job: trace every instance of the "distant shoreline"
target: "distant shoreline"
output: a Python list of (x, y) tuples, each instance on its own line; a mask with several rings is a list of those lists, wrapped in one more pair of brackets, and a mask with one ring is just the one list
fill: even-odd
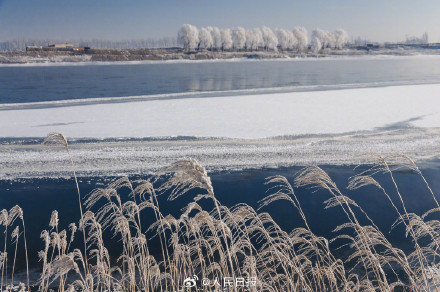
[(46, 64), (69, 63), (87, 63), (91, 62), (100, 63), (143, 62), (178, 61), (206, 61), (243, 59), (250, 60), (305, 59), (340, 57), (375, 56), (402, 56), (425, 55), (440, 55), (440, 46), (429, 46), (431, 47), (402, 45), (393, 47), (377, 47), (371, 48), (367, 46), (348, 48), (341, 50), (333, 50), (327, 49), (318, 53), (289, 51), (229, 51), (225, 52), (217, 51), (210, 51), (188, 52), (178, 48), (168, 49), (134, 49), (128, 50), (106, 49), (91, 49), (84, 53), (79, 53), (71, 51), (46, 51), (42, 49), (28, 52), (22, 51), (0, 51), (0, 64)]

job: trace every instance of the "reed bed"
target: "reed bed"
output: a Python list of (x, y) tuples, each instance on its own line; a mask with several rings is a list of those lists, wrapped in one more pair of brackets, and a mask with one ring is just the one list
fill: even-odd
[[(59, 226), (58, 211), (53, 211), (47, 230), (40, 232), (44, 247), (39, 253), (42, 273), (36, 288), (41, 291), (163, 291), (438, 291), (440, 279), (439, 271), (440, 223), (437, 219), (440, 211), (438, 200), (422, 173), (410, 158), (399, 154), (384, 157), (371, 153), (372, 165), (348, 181), (347, 189), (354, 190), (367, 187), (378, 188), (395, 213), (396, 221), (392, 227), (403, 226), (407, 237), (413, 245), (412, 252), (406, 252), (392, 245), (361, 206), (344, 194), (327, 173), (317, 166), (304, 168), (290, 181), (284, 176), (269, 177), (266, 182), (268, 191), (256, 210), (243, 202), (229, 208), (217, 200), (211, 180), (203, 166), (192, 158), (183, 158), (147, 179), (133, 180), (123, 177), (82, 197), (74, 172), (78, 195), (78, 212), (82, 219), (67, 226)], [(26, 243), (24, 216), (20, 206), (7, 210), (1, 210), (0, 218), (5, 244), (0, 254), (1, 291), (12, 289), (23, 291), (31, 289), (28, 277), (27, 283), (17, 283), (14, 279), (16, 253), (27, 255), (27, 250), (17, 250), (19, 241)], [(315, 235), (310, 226), (294, 189), (302, 187), (328, 194), (323, 208), (338, 208), (346, 222), (336, 227), (334, 237), (329, 239)], [(433, 208), (424, 214), (414, 214), (408, 212), (394, 176), (395, 171), (402, 168), (409, 169), (420, 177), (432, 199)], [(286, 201), (300, 217), (299, 227), (289, 232), (282, 229), (265, 209), (276, 201)], [(190, 202), (182, 208), (179, 217), (165, 214), (157, 199), (163, 195), (171, 202), (185, 195)], [(52, 132), (44, 142), (65, 146), (74, 171), (74, 165), (65, 136)], [(119, 257), (111, 258), (104, 234), (111, 234), (121, 250)], [(395, 189), (385, 190), (375, 179), (379, 175), (391, 181)], [(346, 257), (337, 257), (333, 251), (340, 249), (350, 251)], [(154, 217), (154, 223), (148, 226), (143, 225), (145, 216)], [(159, 251), (152, 249), (159, 245)]]

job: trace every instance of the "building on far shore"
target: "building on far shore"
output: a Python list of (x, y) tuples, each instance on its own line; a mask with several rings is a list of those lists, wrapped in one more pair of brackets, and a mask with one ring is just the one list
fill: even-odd
[(76, 47), (73, 47), (73, 51), (76, 52), (84, 52), (90, 49), (90, 47), (87, 47), (80, 46)]
[(84, 53), (90, 49), (90, 47), (80, 46), (75, 46), (72, 44), (66, 43), (64, 44), (49, 44), (46, 46), (40, 47), (42, 46), (27, 46), (26, 48), (26, 52), (37, 51), (68, 51), (76, 53)]
[(49, 48), (62, 49), (73, 49), (73, 44), (70, 44), (67, 43), (63, 44), (52, 44), (48, 45)]
[(26, 46), (26, 52), (33, 51), (37, 51), (42, 49), (42, 47), (40, 46)]

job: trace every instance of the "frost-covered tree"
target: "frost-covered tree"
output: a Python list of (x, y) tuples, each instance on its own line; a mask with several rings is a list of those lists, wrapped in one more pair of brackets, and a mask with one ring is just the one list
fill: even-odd
[(295, 27), (292, 32), (296, 40), (296, 48), (298, 52), (302, 51), (306, 49), (308, 45), (308, 39), (307, 30), (303, 27)]
[(212, 38), (213, 44), (213, 48), (217, 49), (217, 50), (221, 49), (222, 45), (221, 33), (219, 28), (215, 27), (208, 27), (207, 29), (209, 30)]
[(313, 36), (311, 40), (310, 48), (312, 52), (316, 53), (320, 51), (322, 47), (321, 41), (320, 40), (317, 36)]
[(278, 44), (278, 40), (275, 34), (270, 28), (263, 26), (261, 29), (265, 49), (267, 50), (269, 49), (276, 50)]
[(335, 48), (336, 44), (336, 37), (334, 32), (329, 31), (325, 31), (326, 33), (326, 47), (329, 48)]
[(243, 49), (245, 45), (246, 41), (246, 32), (244, 28), (242, 27), (237, 27), (233, 29), (232, 33), (232, 37), (233, 45), (234, 49)]
[(232, 48), (232, 43), (233, 45), (231, 30), (229, 29), (224, 29), (222, 30), (221, 31), (221, 50), (227, 50)]
[[(264, 25), (261, 29), (257, 28), (250, 30), (246, 30), (242, 27), (237, 27), (232, 29), (225, 29), (221, 30), (216, 27), (206, 27), (199, 29), (192, 25), (186, 24), (180, 28), (178, 35), (178, 41), (186, 50), (197, 49), (207, 49), (228, 50), (232, 48), (236, 50), (246, 49), (252, 51), (262, 47), (267, 50), (276, 50), (278, 46), (283, 50), (295, 49), (299, 52), (306, 50), (309, 44), (307, 30), (302, 27), (296, 27), (291, 31), (284, 29), (278, 29), (274, 31)], [(313, 47), (313, 51), (329, 48), (336, 49), (341, 49), (348, 41), (348, 35), (345, 30), (339, 29), (332, 31), (327, 31), (318, 28), (312, 31), (310, 46)], [(163, 47), (170, 46), (173, 40), (167, 40), (163, 39), (158, 45)], [(133, 44), (128, 44), (125, 46), (133, 46)], [(321, 48), (316, 48), (319, 43)]]
[(201, 49), (209, 49), (211, 48), (213, 44), (213, 40), (210, 31), (206, 28), (201, 28), (199, 31), (200, 50)]
[(246, 35), (245, 49), (253, 51), (253, 50), (255, 47), (255, 38), (252, 30), (246, 30), (245, 37)]
[(333, 32), (335, 40), (335, 48), (338, 49), (342, 49), (342, 48), (348, 41), (348, 34), (345, 30), (341, 29), (338, 29)]
[(277, 29), (276, 31), (276, 35), (278, 40), (278, 44), (280, 47), (280, 48), (284, 50), (289, 49), (293, 49), (296, 43), (296, 39), (294, 36), (293, 32), (290, 31), (285, 29)]
[(263, 36), (262, 32), (260, 28), (255, 28), (254, 27), (253, 32), (256, 42), (256, 49), (258, 49), (260, 47), (264, 46), (264, 43)]
[(180, 29), (178, 33), (178, 43), (183, 46), (184, 50), (192, 50), (197, 48), (199, 44), (199, 35), (197, 27), (194, 26), (189, 24), (184, 24)]
[(347, 43), (348, 39), (348, 35), (344, 30), (340, 29), (333, 31), (327, 31), (319, 29), (315, 29), (312, 33), (312, 38), (317, 38), (320, 42), (323, 49), (326, 48), (330, 48), (341, 49), (343, 45)]
[(251, 51), (254, 50), (258, 49), (259, 47), (263, 45), (263, 39), (261, 30), (258, 28), (254, 28), (254, 29), (246, 31), (246, 49), (251, 50)]
[(296, 49), (298, 48), (298, 41), (294, 33), (292, 32), (294, 31), (290, 31), (291, 35), (291, 40), (289, 45), (291, 50)]
[(326, 48), (329, 42), (328, 39), (328, 33), (325, 31), (318, 28), (312, 31), (312, 33), (311, 38), (312, 36), (312, 41), (316, 42), (316, 39), (319, 40), (320, 44), (321, 44), (321, 48)]

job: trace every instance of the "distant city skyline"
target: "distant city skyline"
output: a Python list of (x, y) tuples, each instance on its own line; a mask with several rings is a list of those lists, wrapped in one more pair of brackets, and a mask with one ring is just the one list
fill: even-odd
[(421, 37), (424, 33), (428, 33), (430, 42), (440, 42), (440, 1), (436, 0), (413, 1), (409, 0), (391, 0), (387, 1), (371, 0), (321, 0), (299, 1), (280, 0), (276, 1), (258, 0), (244, 0), (238, 1), (224, 0), (220, 1), (180, 0), (145, 1), (135, 0), (122, 1), (108, 0), (104, 1), (88, 0), (65, 1), (55, 0), (0, 0), (0, 41), (16, 39), (96, 39), (117, 40), (174, 37), (182, 24), (189, 23), (199, 27), (208, 26), (216, 26), (222, 28), (241, 26), (248, 29), (265, 25), (272, 28), (282, 28), (291, 29), (296, 26), (304, 26), (309, 32), (316, 28), (331, 30), (342, 28), (348, 32), (350, 37), (382, 42), (389, 41), (404, 41), (407, 36)]

